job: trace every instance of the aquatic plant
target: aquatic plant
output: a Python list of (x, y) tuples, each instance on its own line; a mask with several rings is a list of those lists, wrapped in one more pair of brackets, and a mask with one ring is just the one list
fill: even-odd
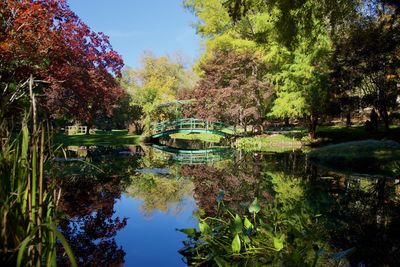
[[(72, 266), (77, 266), (73, 254), (63, 235), (58, 231), (55, 216), (60, 193), (47, 187), (45, 165), (49, 155), (49, 136), (46, 136), (45, 125), (38, 123), (35, 102), (35, 97), (32, 92), (33, 78), (31, 77), (29, 84), (31, 104), (30, 109), (30, 116), (26, 116), (22, 124), (21, 131), (16, 137), (11, 135), (1, 139), (0, 166), (0, 223), (1, 227), (0, 238), (0, 263), (4, 266), (16, 265), (21, 266), (56, 266), (56, 242), (60, 242), (64, 247)], [(32, 126), (28, 127), (29, 122)]]
[(199, 231), (193, 228), (179, 230), (188, 236), (189, 240), (184, 241), (185, 247), (179, 251), (185, 256), (190, 265), (199, 266), (207, 265), (224, 266), (258, 266), (268, 264), (272, 264), (296, 266), (315, 266), (324, 251), (322, 243), (317, 239), (313, 238), (309, 239), (304, 237), (312, 232), (307, 218), (300, 213), (298, 217), (293, 217), (292, 220), (280, 216), (276, 206), (272, 205), (268, 208), (264, 215), (260, 214), (261, 208), (256, 198), (248, 208), (248, 212), (245, 215), (233, 214), (224, 205), (222, 201), (218, 201), (218, 214), (214, 217), (208, 217), (200, 219), (199, 226)]
[[(319, 213), (319, 206), (309, 202), (304, 179), (286, 175), (280, 172), (265, 172), (265, 178), (270, 181), (271, 198), (266, 202), (255, 198), (244, 213), (236, 209), (234, 213), (224, 202), (224, 190), (217, 197), (217, 213), (212, 216), (200, 216), (198, 229), (192, 228), (179, 230), (187, 235), (188, 239), (184, 241), (184, 247), (179, 251), (186, 259), (188, 264), (192, 266), (319, 266), (334, 266), (340, 262), (347, 261), (346, 256), (353, 252), (354, 248), (347, 248), (341, 251), (329, 244), (329, 223), (326, 218)], [(318, 199), (318, 195), (313, 196)]]

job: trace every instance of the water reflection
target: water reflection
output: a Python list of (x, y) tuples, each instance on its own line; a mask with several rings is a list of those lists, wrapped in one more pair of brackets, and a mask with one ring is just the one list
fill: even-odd
[[(361, 265), (372, 266), (395, 266), (400, 260), (400, 185), (396, 177), (368, 177), (315, 166), (302, 151), (283, 153), (244, 153), (237, 151), (217, 149), (203, 153), (186, 153), (150, 147), (132, 146), (128, 147), (77, 147), (70, 149), (68, 157), (79, 161), (62, 161), (63, 155), (59, 156), (52, 169), (59, 185), (62, 189), (61, 206), (67, 216), (61, 224), (61, 229), (69, 240), (80, 261), (80, 265), (94, 265), (98, 266), (148, 264), (150, 259), (144, 258), (145, 254), (159, 253), (161, 259), (158, 263), (171, 266), (182, 265), (178, 252), (180, 241), (185, 238), (173, 229), (197, 226), (196, 218), (204, 218), (208, 216), (227, 216), (219, 214), (217, 200), (223, 191), (224, 206), (234, 214), (252, 216), (247, 209), (256, 197), (262, 209), (259, 216), (266, 229), (261, 238), (267, 247), (275, 247), (274, 238), (282, 239), (283, 248), (278, 251), (265, 250), (263, 256), (257, 256), (254, 263), (293, 266), (313, 265), (317, 253), (317, 265), (327, 266), (338, 264), (335, 260), (353, 266)], [(162, 253), (154, 250), (159, 241), (166, 244), (173, 241), (174, 252)], [(196, 263), (191, 254), (197, 246), (195, 242), (182, 251), (188, 263)], [(221, 251), (222, 258), (230, 264), (240, 261), (240, 257), (223, 256)], [(212, 259), (206, 245), (198, 252), (207, 259)], [(60, 254), (59, 259), (61, 265), (69, 265)], [(140, 243), (142, 239), (148, 240), (147, 245)], [(199, 157), (189, 159), (188, 155), (194, 155)], [(147, 229), (145, 233), (137, 229)], [(350, 253), (335, 254), (345, 251)]]
[[(399, 181), (389, 177), (372, 178), (318, 169), (309, 162), (306, 155), (300, 152), (267, 154), (256, 153), (238, 156), (235, 161), (220, 169), (213, 166), (190, 167), (185, 169), (194, 179), (195, 187), (195, 197), (199, 208), (204, 212), (198, 217), (205, 218), (214, 216), (217, 220), (205, 220), (214, 228), (211, 236), (204, 232), (197, 232), (197, 241), (187, 240), (186, 248), (183, 252), (190, 264), (207, 265), (214, 261), (225, 262), (229, 265), (235, 264), (266, 264), (292, 266), (300, 266), (349, 264), (353, 266), (395, 266), (400, 260), (399, 216), (400, 208), (400, 192)], [(231, 232), (232, 227), (219, 222), (230, 218), (229, 213), (219, 213), (217, 201), (220, 190), (225, 191), (224, 206), (231, 213), (252, 218), (247, 209), (253, 199), (257, 198), (262, 208), (260, 219), (264, 224), (256, 235), (248, 236), (240, 232), (241, 243), (250, 246), (256, 246), (257, 252), (248, 248), (241, 255), (233, 253), (230, 245), (237, 232)], [(214, 244), (227, 244), (227, 250), (221, 245)], [(223, 239), (229, 235), (228, 241)]]
[[(96, 147), (73, 147), (65, 150), (67, 157), (62, 154), (58, 155), (52, 169), (55, 177), (59, 177), (56, 183), (62, 190), (60, 207), (67, 217), (60, 223), (60, 229), (65, 235), (77, 257), (79, 266), (118, 266), (124, 264), (130, 265), (151, 260), (143, 258), (150, 254), (161, 235), (154, 235), (154, 229), (148, 229), (148, 225), (155, 225), (169, 228), (171, 232), (171, 238), (166, 243), (175, 247), (175, 258), (171, 255), (172, 266), (182, 262), (178, 252), (182, 235), (175, 231), (175, 227), (193, 225), (197, 222), (193, 219), (184, 223), (178, 223), (169, 217), (180, 218), (184, 215), (192, 217), (195, 206), (192, 199), (193, 183), (180, 177), (179, 170), (174, 164), (161, 160), (153, 150), (139, 146), (121, 147)], [(131, 229), (127, 224), (136, 225), (134, 229), (140, 228), (149, 230), (147, 240), (153, 242), (146, 247), (142, 241), (130, 239), (126, 242), (120, 237), (122, 233), (133, 236), (132, 232), (126, 233), (126, 229)], [(126, 251), (138, 250), (139, 246), (146, 251), (132, 259), (131, 255), (126, 256)], [(58, 259), (60, 266), (69, 265), (68, 260), (61, 251)], [(121, 208), (127, 203), (135, 203), (129, 208)], [(133, 213), (136, 218), (129, 218)]]

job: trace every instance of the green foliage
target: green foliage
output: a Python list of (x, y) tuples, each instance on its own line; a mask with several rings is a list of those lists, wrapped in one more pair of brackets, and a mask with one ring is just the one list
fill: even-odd
[[(212, 60), (212, 54), (217, 50), (233, 52), (248, 52), (259, 55), (263, 60), (262, 64), (267, 64), (269, 71), (264, 75), (263, 80), (274, 85), (273, 89), (277, 91), (275, 100), (269, 116), (279, 118), (313, 116), (311, 122), (315, 125), (309, 129), (315, 133), (315, 127), (319, 113), (323, 111), (327, 99), (328, 75), (330, 70), (329, 65), (332, 50), (331, 29), (332, 23), (342, 21), (344, 15), (339, 19), (340, 11), (345, 8), (335, 9), (333, 12), (326, 7), (336, 7), (334, 1), (327, 1), (323, 4), (313, 0), (306, 0), (293, 3), (289, 1), (280, 2), (276, 1), (267, 2), (261, 1), (228, 1), (208, 0), (201, 4), (197, 1), (190, 1), (187, 5), (202, 20), (201, 26), (204, 30), (217, 27), (215, 20), (210, 19), (204, 14), (206, 9), (211, 14), (216, 15), (207, 3), (212, 3), (213, 8), (219, 11), (221, 6), (225, 7), (224, 17), (230, 12), (234, 19), (231, 23), (227, 23), (224, 30), (209, 32), (212, 38), (206, 34), (206, 52), (200, 60), (199, 67)], [(235, 19), (237, 11), (240, 15)], [(205, 71), (200, 69), (203, 76)]]
[(142, 64), (141, 68), (135, 70), (131, 69), (126, 69), (123, 73), (123, 77), (121, 82), (127, 91), (131, 93), (133, 100), (131, 105), (140, 107), (143, 113), (139, 120), (146, 131), (149, 131), (152, 123), (178, 117), (176, 106), (169, 106), (168, 104), (177, 100), (177, 94), (184, 90), (190, 89), (193, 85), (196, 79), (193, 73), (185, 69), (183, 64), (177, 59), (172, 59), (167, 56), (157, 57), (151, 54), (145, 54), (142, 59)]
[[(314, 266), (317, 264), (312, 264), (315, 258), (321, 258), (321, 255), (316, 255), (312, 244), (319, 246), (322, 244), (315, 237), (322, 233), (312, 234), (309, 227), (312, 227), (313, 219), (303, 216), (310, 216), (303, 213), (305, 210), (296, 217), (286, 211), (282, 214), (277, 206), (269, 206), (262, 215), (258, 215), (255, 211), (260, 210), (259, 207), (254, 210), (255, 202), (249, 208), (253, 213), (251, 221), (246, 215), (242, 216), (238, 214), (234, 215), (223, 205), (219, 205), (218, 215), (215, 217), (208, 217), (200, 220), (199, 227), (200, 231), (195, 231), (195, 229), (183, 229), (179, 231), (187, 234), (190, 240), (185, 241), (186, 247), (181, 253), (185, 255), (189, 261), (190, 265), (197, 266), (207, 264), (207, 265), (230, 266), (261, 266), (265, 264), (307, 266)], [(288, 239), (288, 236), (295, 236), (295, 242)], [(302, 230), (303, 235), (299, 234)]]
[(323, 111), (327, 98), (327, 77), (329, 69), (329, 63), (331, 47), (329, 39), (326, 34), (321, 31), (314, 34), (317, 36), (316, 40), (312, 38), (303, 38), (292, 53), (292, 60), (282, 65), (281, 70), (275, 77), (277, 94), (277, 98), (270, 114), (271, 116), (280, 118), (291, 117), (301, 117), (305, 115), (311, 115)]
[(184, 0), (183, 3), (184, 7), (190, 10), (198, 17), (198, 22), (192, 25), (196, 28), (197, 33), (204, 37), (210, 37), (221, 34), (227, 30), (228, 26), (231, 22), (229, 16), (227, 12), (222, 6), (223, 0), (210, 0), (206, 1), (198, 0)]

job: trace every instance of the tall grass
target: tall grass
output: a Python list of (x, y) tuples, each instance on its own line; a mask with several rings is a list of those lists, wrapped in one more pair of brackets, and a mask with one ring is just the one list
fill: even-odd
[[(21, 132), (17, 136), (1, 138), (0, 167), (0, 223), (1, 227), (0, 238), (0, 265), (5, 266), (15, 265), (20, 266), (56, 266), (56, 242), (61, 242), (70, 259), (72, 267), (77, 265), (72, 252), (66, 240), (57, 229), (55, 217), (57, 205), (61, 192), (54, 189), (49, 189), (45, 180), (45, 164), (49, 154), (46, 140), (45, 127), (37, 122), (35, 99), (32, 93), (32, 80), (30, 84), (31, 100), (31, 116), (22, 122)], [(27, 127), (30, 122), (33, 127)]]

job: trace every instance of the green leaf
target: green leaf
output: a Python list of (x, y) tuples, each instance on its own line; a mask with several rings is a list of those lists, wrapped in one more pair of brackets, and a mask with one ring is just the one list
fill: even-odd
[(232, 249), (233, 253), (239, 253), (241, 249), (241, 243), (240, 238), (238, 234), (236, 234), (232, 242)]
[(59, 240), (64, 248), (64, 249), (67, 254), (70, 261), (70, 263), (72, 267), (76, 267), (78, 266), (77, 264), (72, 250), (63, 234), (59, 231), (58, 230), (54, 224), (51, 224), (50, 227), (51, 228), (53, 232)]
[(21, 266), (22, 261), (24, 256), (25, 251), (27, 250), (27, 247), (29, 243), (33, 238), (33, 236), (31, 235), (29, 235), (21, 242), (17, 257), (17, 261), (16, 265), (17, 267)]
[(249, 207), (249, 212), (252, 213), (257, 213), (259, 212), (261, 208), (259, 204), (258, 205), (258, 201), (257, 198), (255, 198), (251, 205)]
[(179, 231), (187, 235), (187, 236), (192, 238), (196, 236), (197, 230), (194, 228), (187, 228), (183, 229), (177, 229), (177, 231)]
[(247, 229), (253, 229), (253, 224), (249, 221), (251, 220), (248, 220), (247, 216), (244, 220), (244, 227)]
[(277, 251), (278, 251), (282, 250), (284, 246), (283, 241), (281, 238), (274, 237), (273, 240), (274, 246)]
[(199, 225), (200, 232), (203, 234), (207, 234), (211, 232), (211, 230), (209, 226), (206, 222), (200, 222)]
[(241, 238), (243, 238), (244, 243), (249, 244), (251, 244), (251, 238), (250, 240), (249, 236), (245, 235)]
[(241, 233), (242, 231), (243, 225), (242, 220), (238, 214), (237, 213), (234, 219), (234, 232), (237, 233)]

